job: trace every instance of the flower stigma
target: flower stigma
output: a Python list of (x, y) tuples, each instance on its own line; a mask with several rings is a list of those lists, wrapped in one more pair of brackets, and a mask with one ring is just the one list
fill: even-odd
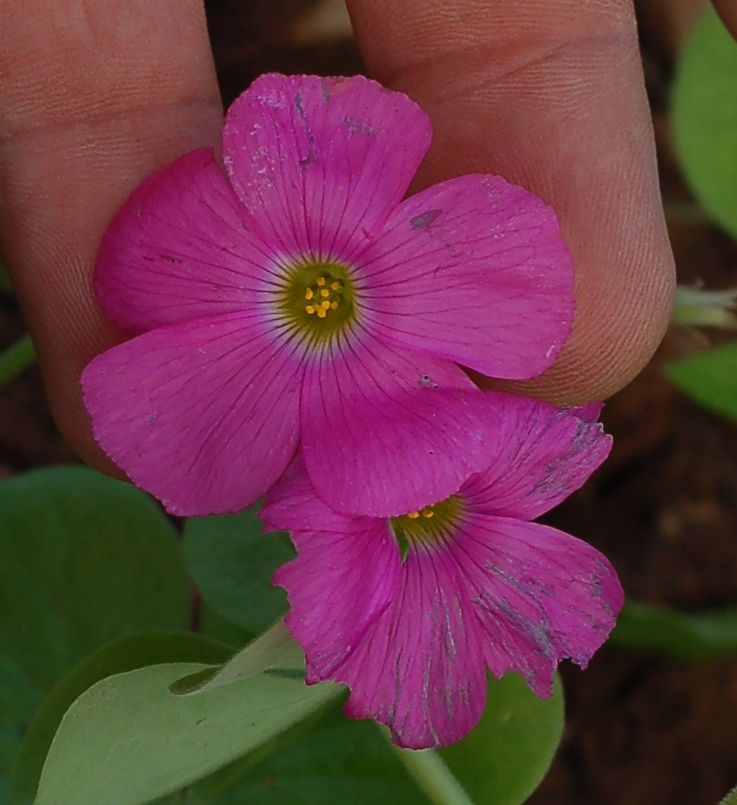
[(464, 512), (464, 506), (460, 497), (454, 495), (444, 500), (425, 507), (420, 510), (407, 513), (390, 519), (392, 528), (403, 552), (412, 545), (430, 545), (447, 540), (460, 523)]
[(285, 283), (280, 296), (279, 305), (283, 317), (289, 323), (291, 331), (296, 331), (312, 342), (321, 342), (329, 340), (351, 326), (356, 321), (356, 297), (349, 270), (341, 264), (326, 262), (307, 262), (289, 268), (285, 274)]

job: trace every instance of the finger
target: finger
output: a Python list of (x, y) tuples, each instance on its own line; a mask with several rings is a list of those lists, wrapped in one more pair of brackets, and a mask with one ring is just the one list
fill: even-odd
[(556, 363), (545, 375), (523, 385), (525, 390), (563, 405), (607, 397), (627, 383), (651, 357), (669, 321), (674, 281), (673, 265), (660, 200), (651, 121), (641, 71), (633, 9), (625, 0), (555, 0), (515, 1), (458, 0), (452, 4), (437, 0), (349, 0), (349, 8), (364, 59), (378, 79), (407, 92), (429, 112), (434, 122), (434, 143), (421, 171), (422, 184), (473, 171), (495, 172), (536, 192), (555, 207), (574, 257), (576, 272), (576, 311), (573, 335)]
[(109, 466), (92, 441), (80, 396), (79, 374), (89, 359), (119, 339), (95, 304), (90, 288), (90, 277), (100, 239), (115, 210), (143, 177), (183, 152), (217, 140), (221, 123), (221, 109), (202, 5), (198, 0), (159, 0), (155, 3), (127, 0), (26, 0), (22, 3), (0, 2), (0, 28), (3, 32), (3, 46), (0, 50), (0, 233), (5, 257), (39, 353), (50, 402), (63, 435), (84, 458), (99, 466)]

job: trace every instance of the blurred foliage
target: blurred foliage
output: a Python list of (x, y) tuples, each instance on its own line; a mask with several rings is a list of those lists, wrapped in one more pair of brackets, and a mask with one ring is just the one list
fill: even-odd
[(274, 533), (264, 536), (261, 523), (252, 509), (236, 515), (229, 515), (187, 520), (184, 529), (184, 556), (189, 571), (208, 605), (222, 617), (242, 626), (255, 634), (266, 628), (287, 611), (287, 601), (284, 591), (271, 585), (270, 580), (275, 570), (295, 555), (286, 535)]
[(737, 787), (733, 788), (720, 803), (720, 805), (737, 805)]
[(19, 374), (26, 368), (34, 363), (36, 359), (36, 355), (34, 346), (30, 336), (26, 334), (13, 344), (0, 353), (0, 386), (4, 385)]
[(81, 468), (40, 470), (0, 483), (0, 614), (0, 704), (2, 720), (24, 725), (33, 710), (61, 677), (91, 652), (112, 639), (136, 632), (187, 629), (188, 616), (188, 585), (173, 527), (153, 502), (129, 486)]
[(675, 385), (705, 407), (716, 412), (737, 420), (737, 342), (729, 342), (710, 349), (700, 354), (670, 363), (666, 368), (666, 374)]
[(629, 601), (619, 616), (617, 626), (611, 638), (613, 644), (662, 653), (678, 659), (704, 659), (737, 653), (737, 609), (729, 608), (694, 614), (683, 613), (670, 608)]
[(678, 285), (676, 289), (675, 298), (675, 303), (672, 316), (673, 323), (689, 326), (716, 327), (729, 330), (737, 330), (737, 316), (735, 310), (737, 299), (737, 290), (733, 289), (719, 290), (709, 290)]
[(737, 237), (737, 102), (737, 47), (715, 12), (709, 9), (690, 35), (679, 62), (672, 92), (672, 120), (675, 145), (687, 181), (705, 212), (732, 235)]

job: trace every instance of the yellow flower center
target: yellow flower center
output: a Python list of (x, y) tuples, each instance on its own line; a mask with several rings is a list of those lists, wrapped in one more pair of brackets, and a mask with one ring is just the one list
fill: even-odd
[(295, 265), (286, 271), (283, 291), (280, 296), (279, 307), (293, 329), (311, 341), (324, 341), (337, 334), (356, 321), (355, 292), (348, 267), (335, 263), (315, 262)]
[(391, 526), (400, 543), (406, 543), (408, 547), (413, 543), (423, 544), (434, 543), (444, 540), (450, 536), (460, 523), (464, 510), (463, 502), (458, 496), (454, 495), (440, 502), (427, 506), (420, 510), (391, 518)]

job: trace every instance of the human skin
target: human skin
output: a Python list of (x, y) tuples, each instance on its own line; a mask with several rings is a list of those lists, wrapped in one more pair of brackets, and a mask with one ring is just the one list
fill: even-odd
[[(359, 46), (373, 77), (412, 96), (434, 119), (434, 144), (419, 176), (419, 186), (471, 171), (495, 172), (538, 193), (556, 208), (575, 260), (577, 307), (573, 335), (556, 364), (545, 375), (518, 387), (557, 404), (571, 404), (609, 397), (638, 373), (660, 342), (671, 311), (674, 274), (658, 187), (653, 136), (641, 71), (632, 3), (624, 0), (494, 0), (348, 0)], [(0, 236), (3, 252), (38, 351), (52, 409), (62, 434), (85, 460), (105, 470), (111, 467), (92, 439), (79, 388), (79, 374), (92, 357), (120, 340), (91, 295), (90, 280), (99, 241), (114, 212), (143, 178), (183, 152), (219, 141), (222, 111), (201, 0), (23, 0), (0, 0)], [(719, 3), (725, 19), (737, 22), (737, 1)]]

